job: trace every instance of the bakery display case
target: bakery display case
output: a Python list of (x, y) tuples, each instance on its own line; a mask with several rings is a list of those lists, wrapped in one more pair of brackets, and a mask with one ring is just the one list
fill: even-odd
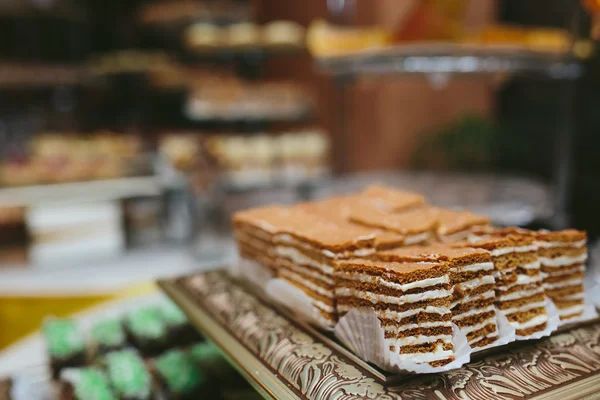
[[(573, 136), (595, 124), (593, 99), (576, 96), (577, 91), (594, 87), (595, 44), (580, 35), (595, 30), (598, 7), (593, 0), (536, 6), (507, 0), (326, 1), (282, 4), (269, 0), (136, 0), (103, 2), (62, 0), (0, 5), (0, 32), (9, 39), (0, 48), (0, 159), (0, 379), (0, 400), (125, 399), (483, 399), (595, 398), (600, 389), (598, 244), (592, 213), (576, 218), (573, 185), (583, 186), (593, 200), (592, 185), (572, 169), (596, 164), (593, 156), (577, 161), (573, 152), (596, 146)], [(545, 87), (506, 93), (512, 84), (530, 81)], [(526, 105), (536, 99), (547, 108)], [(529, 114), (520, 121), (515, 109)]]

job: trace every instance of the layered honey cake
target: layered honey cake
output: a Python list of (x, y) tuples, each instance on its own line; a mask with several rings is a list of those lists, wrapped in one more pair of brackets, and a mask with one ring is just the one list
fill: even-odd
[(448, 264), (442, 263), (401, 263), (377, 261), (362, 259), (336, 261), (335, 266), (335, 289), (339, 313), (342, 315), (354, 308), (367, 307), (373, 308), (381, 322), (390, 351), (398, 354), (401, 360), (423, 363), (428, 363), (432, 366), (441, 366), (455, 360), (454, 352), (451, 305), (453, 297), (453, 290), (450, 280)]
[(274, 274), (276, 274), (276, 261), (275, 246), (273, 238), (279, 229), (286, 226), (286, 220), (291, 214), (290, 210), (282, 206), (265, 206), (267, 207), (256, 208), (238, 212), (234, 214), (233, 218), (234, 232), (236, 243), (240, 257), (246, 261), (254, 262), (269, 269)]
[[(360, 229), (364, 232), (375, 235), (375, 249), (380, 250), (389, 249), (419, 243), (429, 239), (429, 234), (404, 234), (391, 230), (383, 229), (375, 224), (366, 224), (360, 223), (352, 217), (364, 213), (381, 213), (382, 218), (391, 214), (392, 210), (398, 210), (415, 204), (414, 195), (396, 191), (390, 189), (390, 194), (394, 194), (393, 201), (389, 198), (377, 198), (373, 192), (370, 196), (364, 196), (360, 193), (356, 195), (340, 196), (312, 202), (300, 204), (294, 207), (327, 221), (356, 230)], [(412, 223), (416, 227), (420, 222), (415, 219)]]
[(469, 242), (456, 243), (455, 246), (480, 248), (489, 251), (496, 273), (496, 307), (504, 314), (519, 336), (528, 336), (546, 329), (548, 320), (543, 284), (537, 253), (537, 246), (532, 236), (511, 234), (504, 236), (487, 236), (483, 238), (472, 237)]
[(451, 308), (452, 320), (465, 334), (469, 343), (472, 348), (484, 347), (498, 340), (498, 329), (496, 324), (494, 267), (489, 252), (481, 249), (463, 248), (456, 248), (446, 245), (434, 245), (425, 247), (415, 246), (376, 253), (376, 258), (383, 261), (405, 263), (425, 263), (429, 262), (438, 263), (447, 263), (450, 271), (450, 282), (454, 289), (453, 298)]
[(350, 221), (364, 226), (396, 233), (404, 235), (405, 239), (402, 245), (407, 246), (429, 242), (433, 240), (438, 223), (437, 212), (429, 208), (413, 208), (406, 211), (394, 213), (389, 213), (373, 207), (364, 207), (355, 207), (348, 212)]
[(286, 227), (282, 227), (274, 237), (277, 270), (277, 276), (287, 281), (305, 292), (312, 300), (313, 305), (318, 309), (321, 315), (333, 324), (337, 321), (333, 274), (335, 260), (361, 257), (372, 254), (375, 250), (375, 234), (358, 226), (342, 225), (325, 221), (315, 216), (298, 210), (293, 213), (293, 221), (288, 221)]
[(370, 200), (373, 200), (378, 208), (394, 212), (404, 211), (413, 207), (421, 206), (425, 204), (425, 197), (419, 194), (407, 191), (395, 189), (382, 185), (374, 184), (357, 193), (359, 197)]
[(467, 240), (472, 231), (490, 224), (489, 218), (475, 214), (469, 211), (459, 211), (434, 207), (433, 209), (437, 212), (438, 223), (437, 232), (437, 238), (439, 242), (446, 243)]
[(572, 230), (565, 230), (556, 232), (543, 231), (535, 232), (535, 239), (538, 245), (539, 260), (544, 277), (544, 288), (548, 297), (553, 301), (557, 308), (562, 322), (582, 315), (584, 308), (584, 294), (583, 281), (585, 270), (585, 263), (587, 259), (587, 235), (584, 231)]

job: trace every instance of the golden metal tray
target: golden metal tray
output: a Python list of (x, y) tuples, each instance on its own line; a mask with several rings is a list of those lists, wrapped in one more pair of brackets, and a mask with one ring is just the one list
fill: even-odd
[(384, 372), (359, 359), (328, 335), (294, 319), (292, 314), (267, 302), (258, 294), (244, 284), (235, 280), (223, 269), (176, 279), (160, 281), (159, 285), (184, 311), (196, 327), (210, 340), (220, 347), (227, 358), (265, 398), (284, 399), (334, 399), (339, 400), (362, 399), (438, 399), (442, 400), (465, 399), (600, 399), (600, 323), (594, 322), (541, 340), (515, 343), (502, 348), (501, 353), (479, 355), (469, 364), (459, 369), (439, 374), (398, 376)]

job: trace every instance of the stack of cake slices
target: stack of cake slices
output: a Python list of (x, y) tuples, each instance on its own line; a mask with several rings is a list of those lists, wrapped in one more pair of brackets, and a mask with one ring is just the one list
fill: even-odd
[(448, 265), (436, 263), (398, 263), (356, 259), (336, 262), (335, 273), (336, 297), (340, 314), (344, 314), (353, 308), (372, 307), (380, 320), (385, 333), (385, 337), (390, 350), (398, 355), (399, 359), (420, 364), (427, 363), (435, 367), (448, 364), (455, 359), (454, 352), (451, 305), (453, 297), (453, 289), (451, 284)]
[(456, 248), (446, 245), (435, 245), (424, 247), (410, 247), (377, 253), (377, 259), (388, 262), (411, 263), (447, 263), (450, 273), (450, 282), (454, 289), (453, 298), (451, 306), (452, 320), (466, 336), (471, 348), (478, 348), (487, 346), (497, 341), (499, 337), (494, 304), (495, 300), (495, 287), (494, 268), (489, 251), (484, 250), (465, 248)]
[(558, 310), (562, 322), (581, 316), (584, 310), (584, 296), (583, 279), (585, 271), (585, 263), (587, 259), (587, 236), (585, 232), (574, 230), (566, 230), (557, 232), (541, 231), (535, 233), (535, 237), (538, 248), (539, 260), (544, 278), (544, 287), (546, 294), (553, 302)]
[(438, 219), (437, 234), (437, 239), (439, 242), (446, 243), (454, 242), (468, 239), (472, 231), (490, 225), (490, 220), (486, 217), (467, 211), (459, 211), (434, 207), (431, 207), (436, 213)]
[(240, 258), (246, 262), (254, 263), (258, 266), (270, 270), (271, 274), (275, 275), (277, 270), (274, 240), (274, 236), (278, 231), (277, 229), (290, 217), (291, 213), (289, 209), (281, 206), (268, 206), (266, 207), (256, 208), (238, 212), (233, 216), (233, 222), (236, 242)]
[(509, 235), (489, 235), (479, 238), (473, 236), (469, 242), (459, 242), (453, 245), (460, 247), (473, 247), (487, 250), (490, 252), (496, 273), (496, 306), (507, 318), (510, 323), (515, 329), (518, 336), (528, 336), (546, 330), (548, 320), (542, 275), (541, 276), (537, 252), (537, 247), (532, 237), (527, 235), (511, 234)]

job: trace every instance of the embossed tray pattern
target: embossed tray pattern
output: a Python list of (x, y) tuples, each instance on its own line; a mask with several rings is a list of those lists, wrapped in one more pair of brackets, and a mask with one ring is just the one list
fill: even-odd
[(419, 376), (403, 376), (392, 379), (356, 357), (328, 336), (293, 319), (291, 315), (265, 302), (249, 288), (233, 279), (224, 271), (212, 271), (177, 279), (161, 281), (159, 285), (186, 313), (197, 328), (220, 347), (227, 358), (265, 398), (292, 399), (334, 399), (339, 400), (362, 399), (524, 399), (545, 398), (565, 400), (581, 398), (600, 399), (600, 323), (591, 324), (536, 341), (514, 343), (503, 348), (501, 352), (479, 358), (460, 369), (438, 374)]

